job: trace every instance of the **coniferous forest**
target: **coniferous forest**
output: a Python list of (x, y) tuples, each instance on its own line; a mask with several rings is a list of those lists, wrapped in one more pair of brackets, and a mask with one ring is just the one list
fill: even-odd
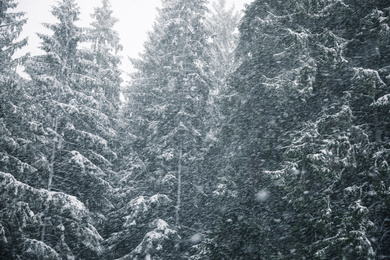
[[(92, 14), (93, 22), (86, 28), (76, 26), (81, 12), (75, 0), (59, 0), (51, 10), (57, 22), (44, 24), (50, 34), (39, 34), (41, 54), (14, 58), (16, 51), (25, 47), (29, 41), (18, 38), (26, 21), (26, 14), (14, 11), (18, 0), (0, 0), (0, 259), (121, 259), (147, 260), (158, 259), (390, 259), (390, 0), (254, 0), (241, 14), (221, 0), (211, 3), (205, 0), (164, 0), (139, 58), (131, 61), (135, 69), (127, 83), (122, 80), (119, 34), (112, 28), (117, 21), (108, 0), (103, 0)], [(21, 66), (29, 77), (21, 77), (16, 71)]]

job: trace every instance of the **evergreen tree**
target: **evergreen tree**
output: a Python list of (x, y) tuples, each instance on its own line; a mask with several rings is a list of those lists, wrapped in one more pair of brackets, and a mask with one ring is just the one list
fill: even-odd
[[(248, 259), (335, 258), (372, 259), (377, 256), (384, 257), (388, 255), (383, 246), (383, 241), (387, 241), (387, 221), (383, 214), (388, 209), (387, 196), (383, 191), (388, 179), (387, 157), (383, 153), (387, 148), (387, 129), (388, 116), (383, 113), (388, 107), (386, 100), (388, 90), (387, 75), (387, 63), (382, 59), (388, 52), (385, 38), (388, 32), (388, 4), (378, 1), (359, 3), (352, 1), (259, 1), (252, 3), (247, 9), (240, 26), (240, 43), (237, 52), (242, 62), (229, 83), (229, 94), (226, 98), (227, 123), (224, 127), (222, 138), (226, 156), (230, 163), (220, 167), (226, 176), (233, 176), (226, 183), (233, 182), (232, 189), (225, 185), (220, 193), (236, 195), (229, 201), (219, 225), (208, 245), (212, 256), (230, 258), (244, 256)], [(383, 165), (378, 167), (375, 157)], [(244, 233), (247, 238), (244, 245)], [(233, 235), (226, 239), (228, 233)]]
[[(205, 124), (209, 92), (211, 85), (207, 54), (206, 56), (208, 35), (204, 23), (206, 11), (206, 2), (202, 0), (190, 1), (165, 0), (153, 30), (145, 44), (145, 50), (140, 59), (133, 62), (137, 72), (133, 75), (131, 84), (128, 91), (128, 109), (131, 121), (134, 126), (133, 133), (137, 139), (134, 144), (136, 154), (133, 158), (135, 169), (129, 177), (137, 187), (138, 192), (144, 194), (145, 198), (150, 198), (158, 194), (165, 196), (171, 201), (169, 207), (141, 223), (137, 223), (137, 228), (144, 224), (144, 233), (148, 233), (147, 223), (163, 223), (157, 219), (164, 220), (167, 228), (177, 231), (181, 237), (188, 237), (192, 233), (202, 231), (202, 208), (208, 174), (200, 171), (206, 145), (206, 135), (208, 130)], [(169, 246), (163, 246), (163, 251), (158, 252), (158, 245), (163, 242), (156, 242), (149, 250), (151, 257), (166, 256), (180, 253), (185, 254), (186, 249), (179, 249), (190, 245), (175, 242)], [(148, 237), (140, 238), (136, 237), (139, 243)], [(144, 257), (149, 254), (142, 250)]]
[[(206, 32), (203, 23), (206, 8), (204, 1), (196, 1), (189, 3), (182, 1), (167, 1), (160, 12), (156, 29), (150, 36), (151, 41), (145, 45), (146, 49), (145, 53), (141, 60), (135, 64), (139, 70), (140, 75), (135, 75), (134, 92), (134, 99), (139, 98), (141, 102), (134, 104), (143, 110), (134, 116), (141, 116), (146, 121), (148, 129), (139, 136), (148, 138), (146, 146), (142, 152), (151, 156), (152, 172), (158, 173), (163, 178), (169, 174), (176, 178), (177, 184), (175, 188), (177, 193), (176, 216), (176, 224), (180, 226), (180, 210), (181, 204), (180, 200), (181, 194), (180, 188), (185, 182), (188, 187), (181, 190), (194, 190), (190, 183), (202, 185), (202, 180), (195, 180), (199, 174), (195, 167), (202, 158), (201, 148), (206, 131), (203, 120), (206, 115), (206, 105), (210, 83), (206, 73), (208, 69), (205, 60)], [(180, 176), (184, 176), (188, 179), (181, 183)], [(143, 95), (147, 95), (151, 99), (143, 101)], [(185, 166), (185, 173), (180, 172)], [(160, 28), (166, 28), (162, 32)], [(140, 78), (139, 83), (136, 78)]]
[[(1, 90), (0, 95), (1, 99), (0, 110), (1, 134), (0, 138), (1, 146), (1, 170), (6, 172), (10, 171), (9, 167), (16, 168), (23, 165), (23, 160), (19, 158), (16, 150), (20, 147), (17, 139), (24, 135), (28, 133), (17, 124), (27, 120), (23, 107), (28, 99), (26, 98), (24, 89), (22, 88), (22, 84), (18, 84), (19, 78), (16, 73), (16, 68), (19, 62), (24, 59), (13, 59), (14, 52), (27, 44), (27, 39), (17, 42), (19, 36), (26, 21), (23, 17), (24, 13), (15, 13), (9, 12), (18, 5), (12, 1), (2, 1), (0, 3), (1, 8), (0, 15), (0, 32), (2, 36), (0, 43), (1, 52), (0, 55), (0, 78)], [(7, 163), (10, 156), (15, 160), (11, 163)]]
[[(111, 117), (103, 112), (107, 105), (104, 93), (91, 89), (99, 78), (94, 77), (86, 72), (85, 63), (77, 47), (82, 39), (82, 30), (74, 24), (78, 19), (79, 11), (77, 5), (72, 1), (65, 0), (59, 3), (59, 7), (53, 7), (53, 15), (59, 19), (59, 23), (45, 25), (54, 32), (52, 36), (40, 35), (42, 41), (42, 48), (46, 54), (32, 58), (27, 66), (27, 70), (34, 82), (37, 96), (41, 98), (46, 110), (41, 120), (50, 127), (57, 136), (56, 141), (56, 147), (52, 147), (51, 154), (55, 155), (54, 161), (58, 159), (61, 167), (57, 169), (57, 178), (62, 181), (56, 183), (56, 189), (65, 190), (71, 194), (80, 197), (82, 201), (89, 204), (91, 209), (98, 209), (105, 200), (105, 191), (111, 187), (106, 181), (106, 176), (110, 174), (111, 161), (116, 159), (116, 155), (109, 145), (109, 140), (115, 136)], [(93, 192), (87, 187), (100, 187), (99, 191)], [(77, 174), (78, 178), (71, 178), (72, 174)], [(79, 187), (76, 183), (88, 186)], [(46, 93), (41, 93), (43, 88)]]
[(20, 41), (17, 41), (20, 34), (22, 30), (23, 26), (26, 22), (26, 19), (21, 19), (25, 14), (20, 12), (16, 13), (9, 12), (13, 9), (18, 5), (12, 0), (0, 0), (0, 30), (2, 37), (0, 41), (0, 50), (1, 48), (0, 57), (0, 70), (1, 82), (6, 81), (8, 77), (15, 74), (17, 65), (24, 59), (14, 59), (13, 56), (17, 50), (23, 47), (27, 44), (27, 38)]
[(208, 105), (209, 112), (209, 116), (206, 121), (209, 129), (209, 139), (215, 140), (209, 144), (215, 143), (217, 134), (220, 128), (219, 126), (223, 119), (221, 104), (221, 99), (224, 94), (226, 89), (225, 87), (228, 77), (237, 67), (237, 63), (234, 56), (235, 56), (234, 52), (238, 42), (238, 26), (240, 15), (235, 9), (234, 5), (228, 9), (226, 5), (226, 0), (218, 0), (217, 2), (213, 2), (211, 11), (208, 14), (205, 24), (209, 33), (208, 44), (208, 52), (210, 57), (209, 64), (212, 83), (210, 89)]
[[(0, 145), (0, 170), (2, 177), (5, 175), (12, 177), (12, 175), (17, 176), (17, 178), (26, 180), (30, 174), (33, 174), (37, 170), (30, 164), (26, 163), (26, 153), (22, 151), (29, 143), (27, 130), (21, 127), (28, 121), (25, 115), (25, 111), (23, 108), (26, 103), (26, 98), (24, 89), (22, 88), (16, 73), (16, 68), (19, 62), (13, 58), (14, 52), (27, 44), (27, 39), (18, 42), (17, 40), (26, 21), (23, 17), (24, 13), (13, 13), (12, 11), (17, 5), (14, 1), (6, 0), (0, 0), (0, 33), (2, 36), (0, 42)], [(26, 208), (24, 204), (19, 202), (13, 205), (13, 213), (8, 214), (7, 202), (10, 198), (5, 197), (2, 193), (0, 200), (0, 231), (1, 235), (0, 244), (0, 257), (10, 259), (15, 258), (23, 252), (15, 248), (15, 243), (20, 243), (27, 235), (25, 223), (19, 222), (15, 222), (13, 218), (6, 217), (13, 214), (23, 216)], [(20, 200), (19, 194), (12, 194), (12, 198), (16, 200)]]
[[(88, 90), (89, 94), (99, 103), (99, 111), (109, 118), (111, 130), (105, 134), (101, 135), (115, 151), (116, 155), (116, 160), (110, 160), (111, 164), (111, 171), (108, 179), (114, 187), (120, 185), (118, 179), (122, 178), (118, 172), (121, 168), (122, 162), (126, 163), (126, 159), (122, 159), (123, 155), (128, 155), (128, 148), (126, 145), (131, 139), (131, 134), (127, 133), (127, 127), (120, 115), (121, 102), (120, 98), (121, 92), (121, 71), (119, 67), (121, 63), (121, 58), (118, 54), (122, 49), (118, 33), (113, 28), (118, 19), (112, 16), (112, 11), (109, 1), (103, 0), (100, 7), (96, 7), (93, 14), (91, 15), (94, 20), (91, 24), (91, 28), (87, 29), (86, 41), (91, 44), (90, 48), (81, 49), (80, 52), (84, 73), (90, 77), (89, 83), (85, 86)], [(103, 233), (104, 237), (108, 237), (112, 233), (117, 231), (115, 223), (120, 221), (115, 217), (117, 213), (114, 209), (115, 205), (121, 202), (121, 195), (114, 189), (109, 195), (109, 199), (113, 206), (105, 219)]]
[[(101, 242), (102, 238), (95, 227), (102, 231), (104, 216), (112, 207), (110, 200), (112, 188), (108, 181), (109, 176), (113, 175), (113, 162), (118, 158), (111, 146), (116, 135), (112, 118), (115, 112), (115, 107), (120, 101), (114, 101), (115, 95), (106, 98), (104, 84), (99, 85), (95, 82), (103, 82), (103, 75), (90, 74), (90, 61), (86, 57), (85, 52), (78, 49), (78, 45), (84, 39), (83, 30), (74, 24), (78, 21), (79, 11), (77, 4), (72, 0), (63, 0), (53, 7), (52, 14), (58, 19), (58, 23), (44, 25), (54, 33), (50, 36), (39, 34), (42, 41), (41, 47), (45, 54), (31, 58), (26, 65), (26, 70), (32, 79), (31, 88), (38, 108), (35, 117), (43, 126), (47, 133), (48, 141), (41, 151), (41, 155), (47, 166), (41, 173), (46, 179), (45, 188), (48, 192), (57, 191), (74, 196), (85, 205), (83, 222), (71, 217), (67, 222), (57, 214), (49, 200), (45, 201), (42, 217), (41, 241), (53, 247), (60, 242), (63, 244), (62, 248), (69, 248), (71, 255), (91, 259), (98, 257), (102, 252)], [(63, 224), (62, 236), (55, 227)], [(114, 88), (114, 83), (110, 82), (106, 88)]]
[(215, 96), (220, 96), (223, 92), (225, 83), (228, 76), (237, 68), (237, 64), (235, 61), (235, 51), (238, 41), (238, 26), (240, 18), (240, 14), (236, 10), (234, 5), (229, 8), (226, 5), (226, 0), (219, 0), (212, 3), (212, 8), (207, 18), (206, 25), (209, 32), (210, 30), (210, 37), (209, 41), (211, 61), (211, 69), (215, 77), (217, 88), (213, 90)]
[[(95, 94), (96, 98), (103, 97), (107, 98), (106, 102), (107, 110), (114, 114), (118, 109), (120, 105), (120, 86), (122, 82), (121, 75), (121, 70), (118, 68), (121, 63), (121, 59), (117, 53), (123, 49), (117, 32), (112, 28), (118, 20), (112, 16), (112, 12), (110, 4), (108, 0), (102, 0), (102, 7), (97, 7), (92, 15), (91, 15), (94, 20), (91, 24), (92, 27), (87, 36), (87, 41), (91, 43), (91, 52), (86, 51), (86, 59), (90, 62), (87, 67), (88, 75), (90, 75), (96, 80), (96, 84), (92, 84), (93, 86), (91, 92)], [(98, 95), (101, 91), (103, 94)]]
[[(30, 83), (19, 78), (15, 72), (16, 65), (25, 58), (14, 60), (12, 56), (16, 50), (25, 44), (26, 40), (15, 42), (25, 21), (20, 19), (22, 13), (9, 13), (8, 9), (17, 6), (11, 1), (1, 1), (1, 25), (2, 35), (7, 36), (1, 39), (2, 46), (1, 81), (1, 135), (0, 139), (1, 145), (0, 177), (1, 181), (0, 203), (1, 207), (0, 220), (1, 239), (0, 246), (0, 257), (6, 259), (45, 259), (74, 258), (75, 251), (99, 251), (99, 235), (90, 223), (88, 210), (76, 198), (60, 192), (54, 192), (43, 188), (47, 188), (47, 177), (44, 173), (49, 171), (51, 165), (45, 152), (47, 146), (53, 146), (53, 132), (44, 126), (39, 117), (42, 113), (42, 107)], [(44, 226), (51, 226), (50, 232), (47, 232), (43, 240)], [(51, 215), (50, 219), (45, 217)]]

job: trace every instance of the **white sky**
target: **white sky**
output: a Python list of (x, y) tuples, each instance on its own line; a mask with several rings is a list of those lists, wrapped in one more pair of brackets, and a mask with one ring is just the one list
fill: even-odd
[[(109, 0), (111, 4), (113, 12), (113, 16), (119, 19), (118, 23), (114, 27), (119, 33), (123, 47), (122, 57), (122, 69), (126, 72), (131, 71), (131, 64), (127, 57), (136, 58), (143, 50), (143, 45), (147, 37), (147, 32), (152, 30), (152, 27), (155, 20), (156, 13), (156, 8), (162, 5), (160, 0)], [(15, 55), (18, 56), (23, 53), (29, 52), (33, 55), (39, 54), (40, 39), (36, 35), (37, 32), (47, 34), (51, 33), (42, 26), (42, 23), (48, 23), (57, 22), (51, 13), (51, 7), (57, 4), (57, 0), (14, 0), (19, 3), (16, 10), (26, 12), (25, 16), (28, 20), (27, 24), (23, 27), (22, 38), (29, 37), (29, 45)], [(84, 26), (88, 26), (91, 21), (90, 14), (94, 12), (94, 7), (101, 7), (101, 0), (77, 0), (81, 13), (80, 17), (81, 21), (79, 25)], [(237, 10), (244, 10), (244, 4), (248, 4), (254, 0), (227, 0), (228, 7), (234, 4)]]

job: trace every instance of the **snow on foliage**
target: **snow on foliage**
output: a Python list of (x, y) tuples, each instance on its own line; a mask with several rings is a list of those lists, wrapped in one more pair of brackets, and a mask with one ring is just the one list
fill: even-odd
[(165, 205), (163, 206), (169, 205), (170, 202), (171, 204), (171, 199), (169, 199), (167, 195), (161, 194), (158, 194), (151, 196), (149, 200), (151, 205), (157, 204), (155, 205)]
[(153, 207), (166, 206), (167, 206), (173, 201), (167, 197), (169, 196), (167, 196), (163, 194), (157, 194), (150, 197), (141, 196), (134, 199), (129, 202), (127, 206), (131, 212), (131, 214), (125, 217), (125, 222), (123, 226), (124, 228), (134, 225), (139, 218)]
[(98, 167), (89, 160), (84, 156), (77, 151), (72, 151), (71, 153), (71, 157), (69, 161), (69, 163), (73, 165), (77, 165), (83, 174), (88, 174), (92, 176), (99, 177), (103, 177), (107, 175)]
[[(85, 205), (75, 197), (61, 192), (49, 192), (44, 189), (37, 189), (16, 180), (11, 174), (0, 172), (0, 199), (7, 209), (7, 212), (0, 212), (0, 217), (3, 225), (8, 223), (8, 226), (13, 226), (17, 229), (26, 229), (28, 223), (35, 223), (35, 225), (41, 222), (44, 205), (48, 205), (51, 213), (51, 219), (52, 225), (62, 226), (61, 230), (71, 236), (90, 250), (98, 254), (102, 252), (100, 243), (103, 239), (95, 228), (90, 223), (89, 212)], [(45, 254), (45, 257), (49, 255), (54, 255), (55, 251), (42, 242), (34, 240), (27, 240), (29, 245), (26, 249), (32, 254)], [(45, 258), (39, 255), (37, 259), (60, 259), (56, 257)], [(6, 231), (3, 236), (6, 238), (12, 235)], [(64, 228), (63, 223), (67, 223)], [(66, 241), (70, 242), (74, 243), (76, 241)]]
[(103, 251), (103, 247), (102, 249), (101, 243), (103, 239), (98, 232), (95, 227), (88, 223), (83, 227), (79, 228), (79, 232), (78, 237), (82, 244), (86, 247), (92, 251), (96, 252), (99, 256)]
[(122, 260), (153, 259), (161, 259), (157, 258), (152, 257), (160, 251), (164, 249), (164, 243), (171, 241), (178, 237), (177, 232), (169, 227), (169, 226), (164, 220), (160, 219), (156, 219), (149, 225), (153, 230), (148, 232), (144, 237), (141, 243), (129, 254), (118, 259), (118, 260)]
[(390, 106), (390, 94), (387, 94), (381, 97), (376, 101), (372, 104), (375, 106)]
[(87, 210), (87, 209), (83, 203), (78, 200), (75, 196), (68, 195), (64, 193), (58, 192), (49, 192), (48, 200), (54, 207), (58, 207), (61, 213), (68, 215), (67, 214), (73, 219), (77, 221), (82, 221), (85, 216), (88, 215)]
[(355, 73), (354, 78), (356, 80), (367, 81), (371, 81), (373, 85), (372, 86), (373, 88), (382, 86), (386, 86), (386, 85), (383, 81), (377, 70), (369, 69), (358, 67), (353, 69)]
[(23, 242), (23, 249), (24, 251), (23, 256), (27, 259), (38, 259), (47, 260), (56, 259), (60, 259), (60, 255), (52, 248), (43, 242), (35, 239), (25, 239)]
[(228, 198), (236, 198), (238, 194), (235, 188), (236, 188), (236, 186), (234, 182), (230, 180), (226, 177), (220, 177), (217, 184), (216, 185), (215, 189), (212, 194), (213, 194), (214, 197), (221, 198), (225, 197)]
[[(83, 203), (79, 201), (76, 197), (60, 192), (49, 192), (43, 189), (36, 189), (28, 185), (18, 181), (10, 174), (2, 172), (0, 172), (0, 176), (1, 198), (2, 200), (6, 199), (10, 203), (15, 200), (18, 201), (27, 201), (27, 205), (30, 204), (34, 206), (34, 208), (38, 206), (37, 203), (41, 203), (42, 204), (46, 202), (50, 204), (54, 208), (58, 209), (60, 214), (69, 215), (66, 217), (70, 217), (76, 221), (82, 221), (88, 214), (87, 209)], [(25, 211), (25, 217), (32, 218), (35, 214), (28, 207)]]

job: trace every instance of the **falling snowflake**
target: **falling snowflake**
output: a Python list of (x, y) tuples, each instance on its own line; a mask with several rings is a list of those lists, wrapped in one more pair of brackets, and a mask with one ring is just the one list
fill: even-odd
[(268, 191), (264, 189), (260, 190), (260, 191), (256, 193), (255, 197), (257, 201), (263, 202), (267, 200), (268, 199), (270, 195)]

